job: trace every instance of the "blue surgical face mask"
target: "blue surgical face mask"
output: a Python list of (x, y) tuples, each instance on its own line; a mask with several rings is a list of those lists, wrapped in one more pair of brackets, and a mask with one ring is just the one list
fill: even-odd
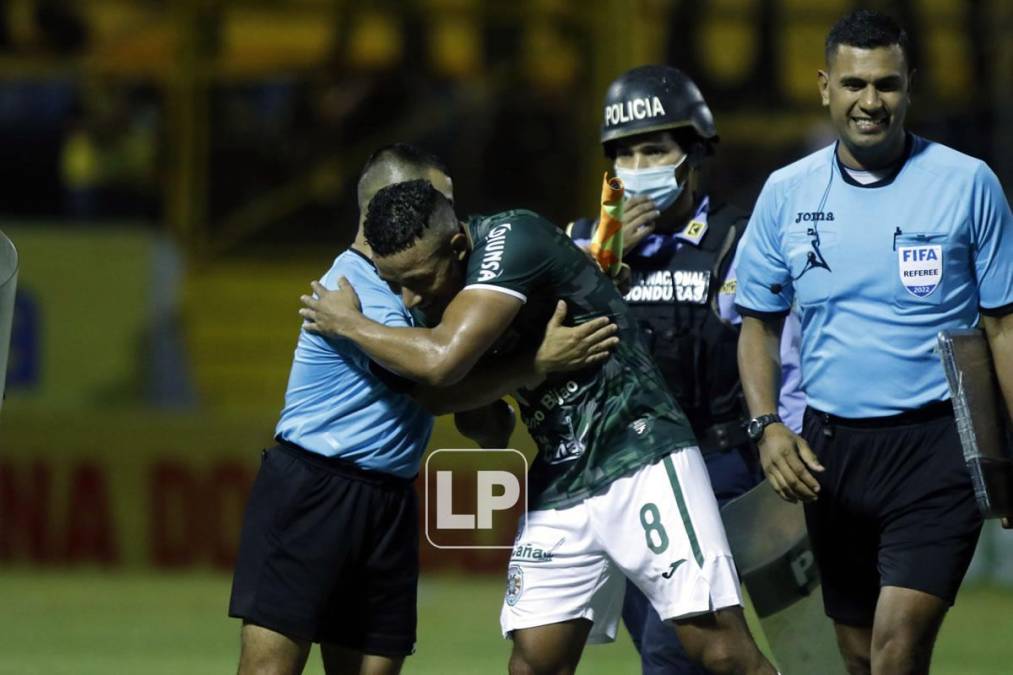
[(623, 181), (626, 197), (643, 195), (651, 199), (659, 211), (664, 211), (675, 202), (682, 193), (685, 183), (680, 185), (676, 177), (676, 170), (687, 160), (688, 154), (677, 163), (638, 169), (629, 169), (614, 167), (615, 175)]

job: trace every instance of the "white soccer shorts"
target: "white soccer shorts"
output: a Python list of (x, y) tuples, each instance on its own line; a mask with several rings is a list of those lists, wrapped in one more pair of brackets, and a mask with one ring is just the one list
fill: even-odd
[(581, 618), (593, 621), (588, 643), (611, 642), (615, 637), (622, 607), (626, 578), (637, 584), (663, 619), (684, 618), (742, 604), (736, 571), (703, 458), (696, 446), (675, 452), (610, 484), (606, 490), (566, 509), (532, 511), (521, 525), (509, 563), (506, 593), (501, 614), (501, 629), (506, 638), (512, 631)]

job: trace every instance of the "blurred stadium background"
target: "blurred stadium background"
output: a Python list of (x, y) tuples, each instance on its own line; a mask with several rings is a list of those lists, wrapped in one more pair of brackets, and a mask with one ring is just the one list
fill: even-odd
[[(277, 418), (298, 326), (298, 297), (352, 238), (356, 219), (353, 181), (372, 148), (397, 139), (420, 143), (449, 161), (462, 213), (525, 206), (561, 222), (592, 212), (604, 162), (597, 140), (601, 98), (608, 81), (632, 65), (666, 60), (693, 75), (714, 109), (722, 141), (711, 172), (712, 187), (723, 196), (748, 207), (770, 171), (831, 138), (814, 86), (826, 29), (854, 3), (848, 0), (375, 0), (4, 0), (0, 5), (0, 227), (18, 245), (22, 261), (6, 403), (0, 421), (0, 673), (214, 673), (234, 670), (239, 625), (225, 617), (229, 578), (246, 492)], [(910, 30), (918, 73), (910, 128), (988, 161), (1006, 186), (1013, 184), (1013, 4), (1007, 0), (900, 0), (868, 4), (893, 12)], [(406, 673), (502, 673), (509, 646), (497, 636), (504, 557), (486, 552), (441, 552), (424, 545), (420, 646)], [(943, 630), (935, 673), (1010, 673), (1013, 655), (1013, 535), (988, 527), (966, 586)], [(589, 648), (582, 673), (636, 673), (634, 653), (625, 635), (617, 646)], [(441, 422), (431, 447), (461, 447), (464, 441)], [(531, 452), (530, 439), (518, 430), (512, 444)]]

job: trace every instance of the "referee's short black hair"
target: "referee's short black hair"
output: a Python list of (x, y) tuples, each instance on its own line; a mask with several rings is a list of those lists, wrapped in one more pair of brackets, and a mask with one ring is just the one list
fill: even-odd
[(450, 175), (449, 169), (439, 157), (413, 145), (399, 142), (383, 146), (372, 153), (361, 170), (357, 184), (357, 197), (360, 208), (364, 208), (376, 191), (377, 186), (390, 184), (397, 175), (402, 175), (405, 168), (414, 169), (417, 176), (420, 170), (434, 169), (448, 176)]
[(886, 14), (870, 9), (856, 9), (839, 19), (830, 29), (825, 44), (825, 63), (830, 64), (839, 46), (844, 45), (865, 49), (869, 49), (899, 45), (910, 70), (912, 64), (910, 56), (908, 36), (906, 32), (896, 21)]
[(442, 205), (450, 206), (449, 201), (425, 179), (419, 179), (389, 185), (378, 191), (369, 203), (364, 224), (365, 239), (375, 255), (385, 257), (406, 250), (423, 237), (429, 229), (431, 216)]
[(399, 142), (384, 146), (373, 152), (367, 160), (360, 174), (360, 179), (376, 164), (382, 160), (398, 162), (410, 166), (419, 167), (434, 168), (443, 173), (449, 175), (449, 171), (445, 163), (439, 157), (413, 145)]

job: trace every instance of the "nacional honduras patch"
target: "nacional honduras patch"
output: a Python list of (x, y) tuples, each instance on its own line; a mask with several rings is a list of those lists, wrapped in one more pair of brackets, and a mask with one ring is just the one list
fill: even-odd
[(899, 277), (902, 283), (908, 292), (917, 297), (923, 298), (931, 294), (939, 285), (942, 279), (943, 267), (943, 254), (941, 245), (922, 245), (924, 246), (897, 247)]
[(516, 565), (511, 565), (508, 569), (508, 574), (505, 601), (510, 606), (516, 605), (523, 591), (523, 573), (522, 568)]
[(633, 285), (625, 297), (626, 302), (633, 304), (667, 304), (674, 303), (707, 304), (712, 272), (708, 270), (660, 270), (641, 275), (635, 274)]

